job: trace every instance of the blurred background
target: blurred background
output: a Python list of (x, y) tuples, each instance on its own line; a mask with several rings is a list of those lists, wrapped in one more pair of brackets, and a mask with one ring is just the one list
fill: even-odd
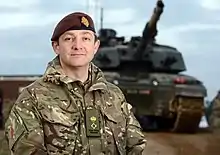
[[(78, 1), (64, 0), (60, 1), (54, 0), (11, 0), (3, 1), (0, 2), (0, 41), (1, 45), (0, 60), (0, 87), (1, 93), (0, 100), (2, 107), (2, 122), (6, 118), (12, 104), (21, 89), (44, 73), (47, 64), (55, 55), (51, 47), (50, 38), (57, 22), (67, 14), (74, 11), (83, 11), (89, 13), (93, 18), (96, 24), (97, 31), (102, 28), (117, 30), (117, 36), (123, 36), (127, 42), (134, 36), (142, 36), (143, 31), (147, 22), (152, 18), (153, 11), (157, 4), (156, 0), (152, 1), (136, 0), (138, 1), (114, 0), (109, 1), (99, 0), (84, 0)], [(220, 70), (218, 66), (220, 59), (219, 45), (220, 39), (219, 35), (220, 29), (220, 0), (201, 0), (179, 1), (172, 1), (164, 0), (164, 10), (157, 24), (157, 34), (155, 38), (158, 44), (168, 45), (176, 48), (182, 55), (186, 68), (187, 69), (180, 73), (194, 77), (203, 83), (204, 88), (207, 93), (204, 97), (204, 104), (206, 110), (199, 125), (208, 129), (209, 125), (208, 118), (211, 112), (212, 104), (215, 100), (220, 87), (219, 81), (220, 77)], [(196, 155), (204, 155), (209, 153), (213, 155), (220, 151), (215, 143), (220, 140), (218, 136), (203, 131), (201, 134), (177, 135), (170, 134), (162, 132), (150, 133), (146, 132), (146, 137), (149, 137), (149, 145), (146, 153), (157, 154), (172, 155), (173, 154), (178, 155), (188, 153)], [(0, 144), (0, 155), (10, 154), (7, 151), (6, 142), (2, 140)], [(2, 130), (0, 135), (0, 139), (4, 139), (3, 130)], [(144, 90), (150, 90), (149, 86)], [(141, 117), (139, 121), (144, 121)], [(169, 142), (165, 141), (169, 138)]]

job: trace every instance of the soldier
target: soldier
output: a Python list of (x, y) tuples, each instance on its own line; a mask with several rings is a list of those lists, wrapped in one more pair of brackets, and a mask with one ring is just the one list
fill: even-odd
[(210, 108), (211, 108), (210, 112), (211, 110), (211, 113), (208, 119), (209, 121), (209, 123), (212, 129), (216, 129), (216, 128), (220, 129), (220, 89), (217, 94), (211, 103)]
[(89, 15), (77, 12), (65, 16), (55, 27), (51, 40), (53, 49), (57, 55), (49, 64), (43, 76), (27, 87), (22, 91), (11, 110), (9, 117), (5, 125), (5, 133), (12, 155), (42, 155), (47, 154), (51, 155), (68, 154), (80, 155), (84, 154), (97, 155), (105, 154), (112, 155), (141, 155), (144, 149), (146, 141), (139, 124), (131, 111), (131, 105), (127, 103), (121, 90), (116, 86), (107, 82), (101, 70), (91, 62), (99, 47), (100, 42), (97, 38), (93, 21)]

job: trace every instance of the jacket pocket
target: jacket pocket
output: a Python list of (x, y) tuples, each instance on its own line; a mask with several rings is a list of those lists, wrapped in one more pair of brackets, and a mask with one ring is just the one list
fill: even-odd
[(74, 126), (78, 121), (80, 116), (80, 113), (78, 111), (72, 112), (70, 113), (63, 110), (60, 107), (56, 106), (50, 106), (46, 107), (46, 105), (41, 111), (40, 109), (41, 113), (41, 114), (43, 118), (43, 120), (49, 123), (55, 124), (68, 127)]
[(57, 152), (68, 153), (69, 153), (73, 151), (75, 147), (75, 142), (79, 132), (78, 133), (79, 125), (80, 113), (77, 111), (73, 112), (69, 112), (65, 111), (58, 106), (54, 105), (55, 106), (45, 106), (41, 108), (40, 112), (42, 116), (45, 139), (48, 151), (52, 154), (52, 151), (55, 155)]
[[(126, 119), (122, 112), (117, 110), (117, 109), (112, 106), (105, 109), (103, 115), (104, 115), (105, 125), (105, 130), (106, 138), (108, 146), (107, 145), (108, 150), (114, 150), (118, 152), (123, 155), (126, 154), (126, 149), (125, 151), (126, 145), (126, 129), (125, 131), (126, 125)], [(113, 152), (111, 152), (115, 154), (117, 153)], [(108, 147), (113, 147), (111, 148)]]

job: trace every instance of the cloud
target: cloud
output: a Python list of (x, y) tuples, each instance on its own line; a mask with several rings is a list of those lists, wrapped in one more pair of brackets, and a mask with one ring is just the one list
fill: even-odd
[(213, 31), (214, 30), (220, 30), (220, 23), (218, 24), (197, 23), (187, 23), (189, 24), (180, 25), (176, 25), (173, 27), (172, 27), (167, 30), (171, 29), (170, 30), (183, 33), (184, 32), (190, 32), (209, 30)]
[(7, 13), (3, 14), (0, 14), (0, 19), (3, 21), (1, 25), (0, 24), (0, 29), (3, 30), (15, 28), (20, 27), (25, 27), (38, 26), (42, 26), (46, 25), (51, 22), (54, 22), (57, 16), (58, 15), (50, 15), (44, 16), (42, 19), (42, 15), (41, 15), (37, 13)]
[[(104, 22), (105, 24), (110, 26), (113, 25), (122, 25), (125, 27), (125, 26), (129, 27), (129, 25), (124, 25), (125, 24), (128, 22), (132, 23), (135, 18), (137, 15), (137, 10), (136, 10), (133, 8), (125, 8), (123, 9), (106, 9), (104, 13)], [(138, 25), (137, 23), (136, 25)]]
[(53, 23), (57, 23), (59, 19), (60, 19), (70, 12), (80, 10), (85, 11), (86, 1), (88, 0), (78, 1), (73, 1), (63, 0), (61, 3), (60, 1), (55, 3), (51, 0), (46, 1), (38, 0), (19, 0), (19, 4), (16, 0), (9, 0), (7, 1), (2, 1), (0, 4), (0, 17), (1, 21), (0, 30), (5, 30), (13, 28), (21, 27), (40, 27)]
[(0, 14), (0, 19), (2, 20), (2, 24), (0, 26), (0, 30), (9, 30), (13, 28), (17, 28), (32, 27), (40, 27), (45, 26), (49, 24), (54, 23), (54, 24), (58, 22), (58, 19), (60, 19), (66, 15), (65, 13), (58, 13), (48, 14), (44, 14), (40, 12), (33, 12), (27, 13), (29, 12), (25, 12), (23, 13), (4, 13)]
[(5, 0), (1, 1), (0, 6), (1, 7), (16, 8), (24, 8), (32, 6), (37, 5), (40, 3), (40, 0), (19, 0), (19, 3), (18, 0), (6, 0), (4, 1)]
[(9, 75), (18, 74), (42, 74), (45, 68), (48, 61), (52, 59), (55, 55), (52, 49), (50, 41), (51, 33), (52, 29), (52, 25), (47, 26), (39, 28), (35, 27), (36, 28), (17, 28), (12, 31), (8, 30), (4, 31), (0, 31), (1, 35), (0, 38), (1, 46), (0, 63), (1, 69), (0, 74), (5, 74)]
[[(2, 20), (2, 24), (0, 26), (0, 30), (5, 30), (18, 27), (41, 27), (52, 23), (55, 24), (63, 17), (67, 14), (73, 11), (73, 10), (68, 8), (65, 10), (59, 9), (61, 10), (53, 10), (53, 8), (48, 6), (51, 5), (55, 7), (55, 6), (60, 4), (60, 6), (79, 6), (79, 8), (84, 7), (84, 9), (74, 9), (74, 11), (81, 11), (79, 10), (86, 12), (90, 14), (94, 20), (97, 28), (99, 28), (100, 22), (100, 4), (95, 5), (95, 0), (89, 1), (88, 5), (90, 6), (86, 8), (86, 1), (88, 0), (81, 1), (77, 1), (71, 2), (68, 4), (67, 0), (62, 1), (62, 3), (55, 3), (54, 5), (53, 1), (47, 1), (47, 4), (45, 1), (35, 0), (31, 1), (27, 0), (22, 0), (21, 3), (17, 4), (11, 3), (14, 1), (12, 0), (8, 0), (11, 2), (9, 3), (5, 3), (7, 2), (2, 3), (0, 7), (8, 7), (27, 8), (31, 6), (35, 6), (36, 7), (32, 10), (22, 10), (24, 11), (18, 10), (17, 11), (5, 12), (5, 11), (0, 14), (0, 19)], [(105, 9), (104, 12), (104, 25), (115, 24), (122, 24), (128, 22), (132, 22), (136, 14), (136, 10), (132, 8), (116, 9), (118, 8), (114, 9)], [(45, 4), (45, 6), (41, 8), (37, 7), (38, 6), (43, 6), (41, 5)], [(46, 7), (47, 6), (47, 8), (43, 8)], [(99, 8), (99, 10), (96, 9)]]
[(218, 0), (199, 0), (200, 5), (204, 8), (211, 11), (217, 11), (218, 10), (219, 12), (220, 8), (220, 1)]

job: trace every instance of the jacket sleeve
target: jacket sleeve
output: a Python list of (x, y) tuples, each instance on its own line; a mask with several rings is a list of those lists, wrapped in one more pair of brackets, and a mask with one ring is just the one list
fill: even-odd
[(25, 88), (22, 93), (21, 93), (13, 106), (5, 123), (5, 135), (8, 142), (9, 148), (10, 152), (11, 150), (11, 155), (31, 155), (29, 154), (36, 155), (46, 155), (46, 149), (44, 146), (44, 137), (43, 130), (41, 122), (41, 118), (37, 110), (36, 105), (36, 101), (34, 95), (35, 94), (30, 91), (29, 91)]
[(121, 91), (121, 97), (122, 103), (121, 108), (123, 112), (125, 115), (127, 121), (126, 125), (127, 125), (126, 129), (126, 133), (127, 145), (126, 147), (127, 155), (142, 155), (146, 145), (146, 140), (144, 134), (142, 133), (142, 129), (139, 123), (134, 115), (132, 111), (132, 107), (126, 100), (123, 93)]
[(122, 108), (126, 114), (127, 124), (126, 130), (127, 128), (126, 134), (127, 144), (126, 148), (127, 152), (127, 155), (142, 155), (145, 148), (146, 142), (146, 140), (144, 134), (142, 133), (142, 129), (139, 123), (133, 113), (131, 109), (132, 109), (132, 106), (128, 103), (126, 101), (122, 103)]

